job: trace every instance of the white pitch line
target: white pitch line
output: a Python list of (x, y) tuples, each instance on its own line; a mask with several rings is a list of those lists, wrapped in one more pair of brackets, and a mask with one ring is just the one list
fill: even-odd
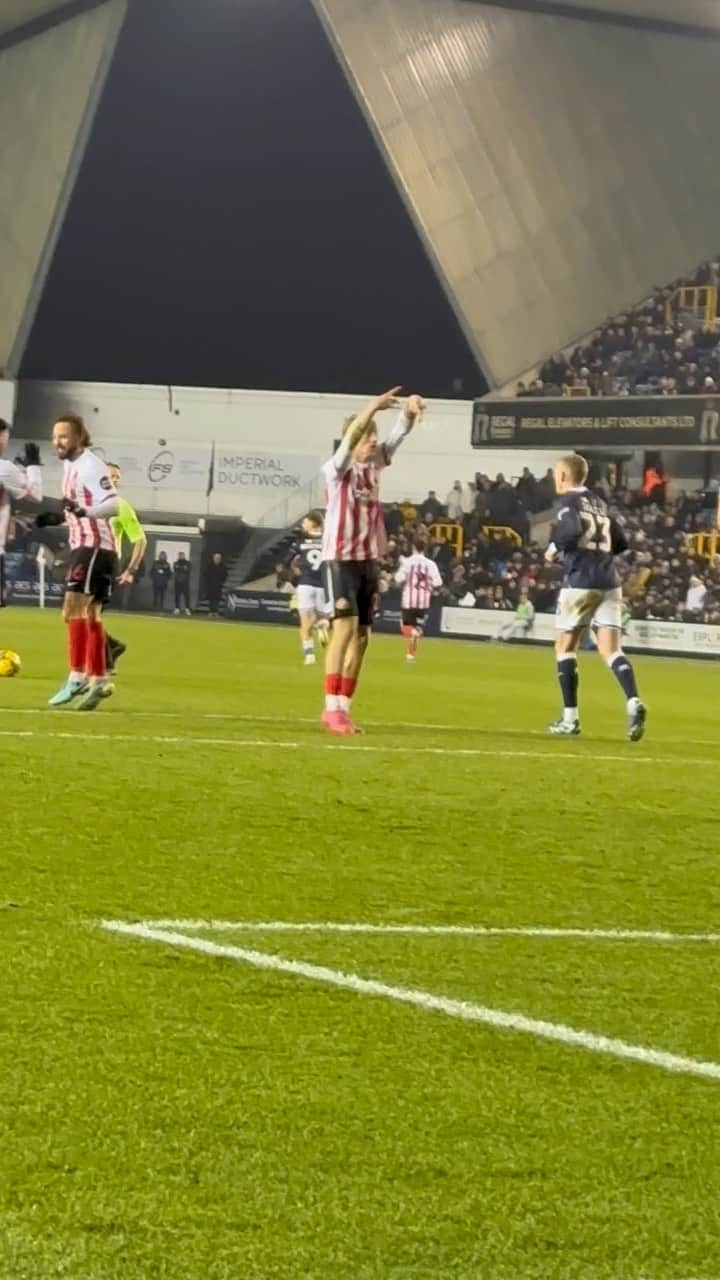
[(211, 919), (160, 918), (144, 920), (138, 923), (149, 929), (222, 932), (303, 933), (357, 935), (380, 935), (432, 937), (522, 937), (544, 939), (563, 939), (671, 943), (720, 943), (720, 932), (681, 933), (664, 930), (644, 930), (541, 926), (513, 926), (451, 925), (317, 921), (308, 922), (286, 921), (238, 921)]
[(665, 1051), (632, 1044), (622, 1040), (465, 1001), (439, 996), (423, 990), (396, 986), (322, 966), (288, 959), (274, 954), (209, 941), (202, 938), (114, 920), (103, 920), (100, 925), (110, 932), (247, 964), (257, 969), (283, 973), (373, 997), (380, 997), (465, 1021), (482, 1024), (502, 1030), (517, 1032), (601, 1054), (658, 1068), (669, 1072), (694, 1076), (720, 1081), (720, 1063), (693, 1059)]
[(716, 766), (716, 758), (672, 756), (642, 756), (630, 749), (624, 754), (574, 752), (563, 749), (539, 751), (487, 748), (463, 748), (373, 744), (341, 744), (337, 742), (270, 740), (252, 738), (212, 737), (188, 735), (154, 735), (21, 730), (0, 730), (0, 739), (25, 739), (36, 738), (41, 740), (127, 742), (160, 745), (233, 747), (238, 748), (343, 752), (349, 753), (394, 754), (406, 757), (424, 755), (446, 757), (523, 759), (535, 762), (549, 760), (557, 764), (571, 761), (599, 763), (615, 763), (658, 766), (667, 765), (674, 769), (699, 765)]
[[(293, 715), (205, 712), (189, 708), (183, 711), (153, 710), (120, 707), (114, 704), (103, 713), (103, 719), (122, 720), (129, 718), (200, 720), (254, 724), (299, 725), (317, 727), (320, 718)], [(487, 736), (497, 736), (488, 725), (407, 721), (380, 721), (363, 718), (363, 724), (369, 728), (388, 731), (397, 730), (425, 731), (462, 734), (481, 734)], [(720, 748), (720, 739), (658, 738), (653, 736), (653, 742), (658, 745), (681, 749), (687, 746)], [(59, 712), (50, 708), (17, 708), (0, 706), (0, 715), (40, 716), (50, 720), (57, 720)], [(500, 737), (538, 738), (547, 741), (547, 730), (531, 728), (502, 728)]]
[[(189, 708), (183, 711), (152, 710), (112, 706), (106, 714), (115, 717), (187, 718), (256, 723), (319, 725), (319, 716), (312, 717), (292, 715), (207, 712)], [(380, 721), (366, 720), (366, 724), (375, 728), (421, 730), (489, 733), (488, 726), (408, 721)], [(58, 713), (49, 707), (17, 708), (0, 706), (0, 714), (39, 716), (54, 718)], [(535, 729), (525, 730), (519, 729), (503, 729), (504, 733), (527, 736), (527, 734), (545, 736), (545, 731)], [(707, 740), (704, 745), (716, 745)]]
[(211, 737), (176, 735), (155, 735), (74, 732), (40, 731), (27, 730), (23, 731), (0, 730), (0, 738), (26, 738), (91, 741), (148, 743), (148, 744), (230, 746), (245, 748), (257, 748), (298, 749), (304, 744), (294, 741), (268, 740), (260, 739)]

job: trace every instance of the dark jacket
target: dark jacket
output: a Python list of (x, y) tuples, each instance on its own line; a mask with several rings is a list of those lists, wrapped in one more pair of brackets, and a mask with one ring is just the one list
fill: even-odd
[(154, 586), (159, 587), (166, 586), (169, 582), (173, 575), (172, 567), (169, 562), (157, 559), (153, 562), (150, 573), (151, 579)]
[(173, 572), (176, 586), (186, 586), (190, 583), (191, 565), (189, 560), (184, 558), (175, 560), (173, 568)]
[(220, 596), (227, 577), (227, 568), (224, 563), (216, 564), (212, 562), (207, 566), (205, 577), (207, 595), (211, 598)]

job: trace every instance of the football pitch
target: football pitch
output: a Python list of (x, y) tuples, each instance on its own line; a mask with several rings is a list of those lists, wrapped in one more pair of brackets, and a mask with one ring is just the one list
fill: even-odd
[(114, 697), (95, 714), (44, 709), (66, 671), (59, 614), (11, 609), (0, 613), (0, 642), (24, 659), (20, 678), (0, 681), (1, 837), (0, 1279), (5, 1280), (644, 1280), (717, 1280), (720, 1276), (720, 922), (718, 792), (720, 667), (651, 657), (636, 663), (651, 721), (643, 743), (627, 744), (621, 694), (596, 655), (581, 659), (582, 738), (550, 741), (543, 731), (559, 706), (550, 651), (428, 641), (408, 669), (399, 637), (373, 640), (356, 708), (365, 736), (334, 741), (320, 730), (321, 668), (303, 669), (294, 630), (112, 614), (112, 630), (128, 643)]

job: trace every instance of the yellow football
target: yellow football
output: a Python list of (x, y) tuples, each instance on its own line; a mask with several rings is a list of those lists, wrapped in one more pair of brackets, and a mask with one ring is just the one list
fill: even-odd
[(19, 655), (11, 650), (5, 649), (0, 651), (0, 677), (11, 677), (15, 676), (20, 672), (22, 664)]

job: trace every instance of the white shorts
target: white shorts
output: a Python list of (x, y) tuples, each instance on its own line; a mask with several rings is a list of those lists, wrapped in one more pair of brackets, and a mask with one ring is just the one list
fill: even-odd
[(598, 627), (622, 628), (622, 590), (618, 587), (608, 590), (590, 590), (570, 588), (562, 588), (559, 594), (556, 621), (556, 630), (563, 632), (569, 632), (592, 625)]
[(326, 600), (324, 590), (320, 587), (316, 587), (305, 584), (299, 584), (296, 589), (297, 608), (301, 612), (314, 612), (320, 615), (324, 615), (326, 608)]

